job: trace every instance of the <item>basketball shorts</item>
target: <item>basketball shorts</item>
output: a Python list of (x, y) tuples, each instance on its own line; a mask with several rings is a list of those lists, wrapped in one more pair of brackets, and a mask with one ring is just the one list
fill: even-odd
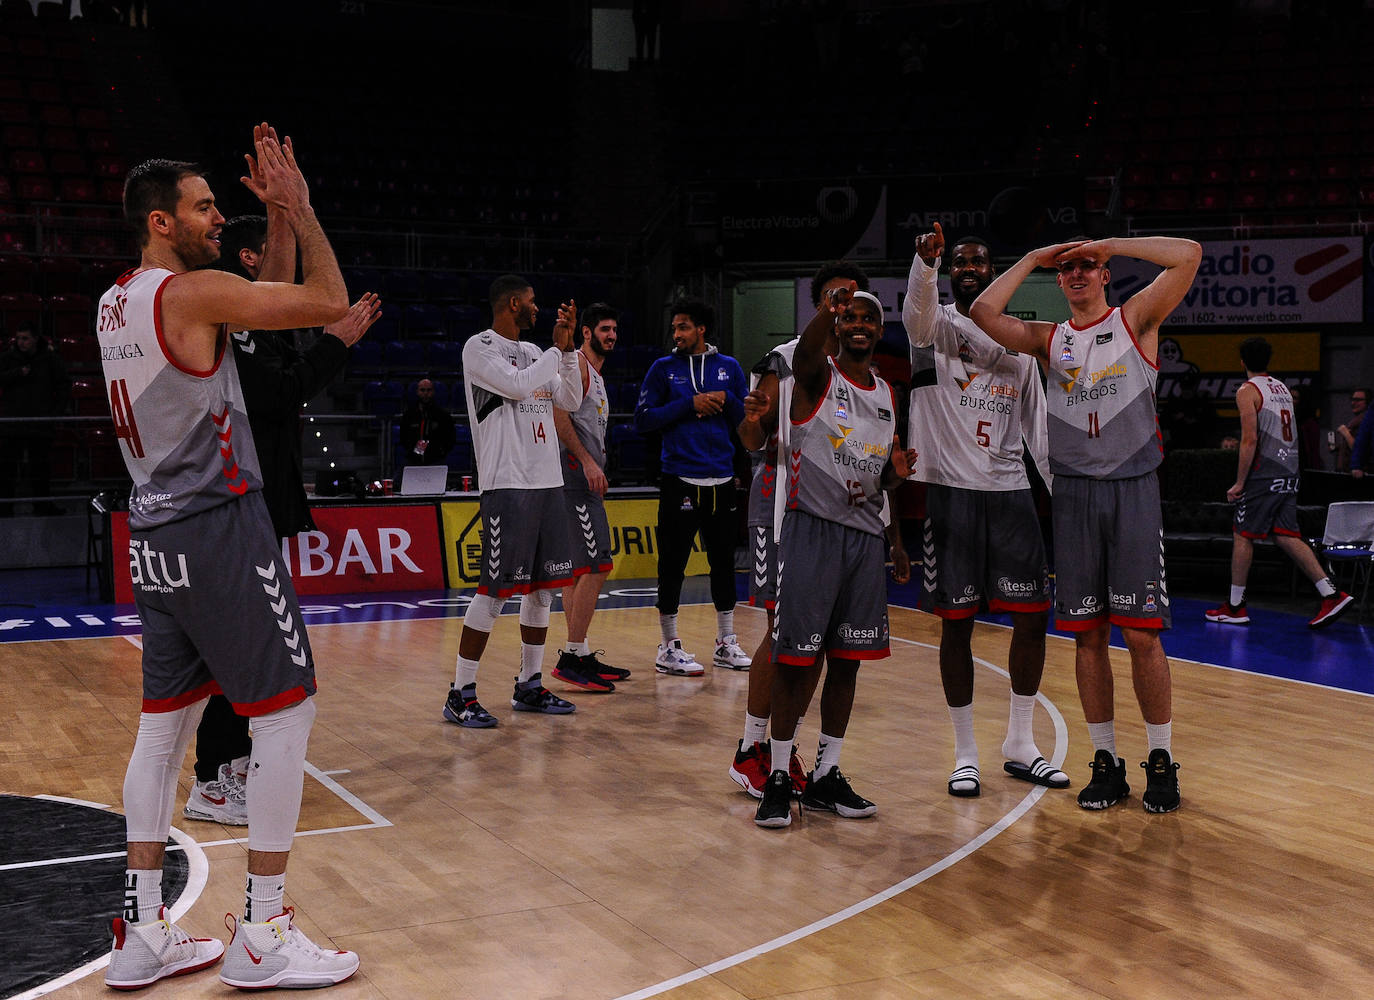
[(991, 611), (1042, 612), (1050, 608), (1048, 573), (1044, 545), (1030, 489), (988, 492), (933, 484), (928, 486), (925, 531), (927, 558), (925, 587), (932, 610), (941, 618), (955, 619), (972, 617), (984, 603)]
[(503, 598), (536, 590), (559, 588), (572, 583), (575, 577), (569, 535), (569, 521), (563, 487), (530, 490), (504, 489), (484, 491), (480, 498), (480, 513), (482, 521), (482, 556), (478, 593)]

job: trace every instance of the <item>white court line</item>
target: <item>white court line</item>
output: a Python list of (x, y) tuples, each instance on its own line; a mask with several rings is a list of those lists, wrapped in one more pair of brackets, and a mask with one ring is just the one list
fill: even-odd
[[(948, 869), (988, 843), (1024, 815), (1049, 789), (1037, 785), (1010, 811), (981, 834), (935, 863), (890, 887), (835, 913), (752, 948), (634, 992), (620, 996), (615, 1000), (643, 1000), (728, 969), (828, 928), (878, 905)], [(1056, 741), (1052, 764), (1058, 769), (1067, 751), (1067, 727), (1061, 713), (1042, 693), (1037, 693), (1037, 700), (1043, 705), (1053, 721)], [(974, 657), (975, 662), (1009, 679), (1007, 671), (987, 661)], [(891, 640), (938, 651), (938, 646), (893, 636)]]

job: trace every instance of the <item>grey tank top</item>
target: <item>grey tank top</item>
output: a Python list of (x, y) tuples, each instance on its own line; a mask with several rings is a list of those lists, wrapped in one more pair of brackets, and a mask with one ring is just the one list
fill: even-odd
[(1051, 335), (1048, 353), (1047, 416), (1050, 471), (1054, 474), (1101, 479), (1133, 478), (1156, 469), (1162, 460), (1162, 441), (1156, 413), (1155, 388), (1158, 367), (1146, 359), (1117, 307), (1096, 322), (1081, 329), (1069, 321), (1058, 324)]
[(882, 513), (884, 498), (880, 477), (891, 451), (896, 430), (896, 409), (890, 385), (875, 375), (871, 389), (850, 382), (829, 358), (829, 383), (815, 410), (802, 422), (793, 421), (786, 448), (788, 485), (787, 510), (800, 510), (824, 519), (880, 536), (884, 533)]
[(1249, 383), (1259, 391), (1262, 405), (1257, 413), (1257, 445), (1253, 464), (1247, 478), (1252, 481), (1287, 479), (1297, 476), (1299, 471), (1299, 457), (1294, 406), (1289, 388), (1282, 381), (1266, 374), (1249, 379)]
[[(588, 385), (582, 402), (578, 409), (570, 413), (570, 420), (581, 444), (604, 471), (606, 464), (605, 437), (609, 414), (608, 398), (604, 378), (588, 363)], [(561, 454), (564, 484), (568, 488), (586, 489), (588, 485), (584, 469), (579, 461), (565, 448), (561, 448)]]
[(234, 358), (226, 335), (221, 330), (214, 367), (204, 372), (181, 368), (163, 349), (161, 299), (165, 286), (179, 276), (164, 268), (127, 272), (101, 297), (97, 323), (97, 335), (113, 422), (127, 469), (133, 481), (129, 505), (131, 530), (144, 530), (179, 520), (261, 489), (261, 475)]

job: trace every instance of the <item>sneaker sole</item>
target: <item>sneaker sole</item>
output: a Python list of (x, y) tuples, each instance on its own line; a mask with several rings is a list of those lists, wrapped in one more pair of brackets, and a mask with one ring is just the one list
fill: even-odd
[(700, 676), (704, 674), (704, 668), (698, 664), (696, 670), (672, 668), (655, 663), (655, 668), (657, 672), (664, 674), (676, 676)]
[(1143, 810), (1152, 814), (1163, 814), (1176, 811), (1180, 808), (1181, 801), (1165, 807), (1151, 804), (1152, 803), (1142, 802)]
[(248, 826), (247, 816), (240, 818), (216, 814), (200, 810), (193, 809), (189, 804), (183, 810), (183, 818), (197, 821), (214, 822), (230, 826)]
[(834, 813), (843, 818), (866, 818), (875, 814), (877, 810), (876, 804), (864, 809), (855, 809), (835, 803), (831, 804), (816, 804), (808, 803), (803, 796), (800, 805), (810, 811), (822, 811)]
[(757, 826), (770, 829), (783, 828), (790, 825), (792, 818), (790, 812), (786, 816), (761, 819), (756, 817), (754, 821)]
[(1249, 617), (1215, 616), (1209, 614), (1205, 615), (1206, 620), (1213, 623), (1232, 624), (1249, 624), (1251, 620)]
[(1347, 595), (1345, 599), (1324, 616), (1311, 620), (1308, 624), (1310, 629), (1318, 629), (1326, 626), (1333, 622), (1345, 612), (1353, 601), (1353, 596)]
[(755, 789), (747, 776), (737, 771), (732, 766), (728, 772), (729, 777), (739, 785), (746, 792), (752, 797), (756, 799), (762, 799), (763, 793), (762, 789)]
[(747, 671), (751, 668), (751, 663), (737, 664), (727, 660), (713, 658), (713, 665), (717, 667), (739, 671)]
[(105, 982), (107, 987), (118, 990), (134, 990), (143, 988), (160, 980), (193, 973), (209, 967), (220, 961), (223, 955), (223, 948), (220, 952), (208, 960), (189, 959), (185, 963), (165, 967), (152, 977), (136, 981), (132, 980), (113, 981), (107, 978)]
[(1101, 811), (1112, 807), (1126, 800), (1129, 796), (1129, 791), (1118, 798), (1109, 800), (1098, 800), (1088, 801), (1078, 800), (1078, 804), (1080, 808), (1091, 811)]
[(569, 705), (565, 707), (540, 707), (527, 705), (512, 698), (511, 707), (516, 711), (554, 715), (563, 715), (572, 714), (576, 709), (576, 705)]
[(449, 710), (446, 705), (443, 711), (443, 720), (465, 728), (492, 728), (498, 726), (498, 720), (493, 717), (489, 720), (463, 720), (459, 718)]
[(219, 978), (222, 983), (239, 989), (248, 990), (279, 988), (299, 988), (306, 989), (327, 987), (344, 982), (356, 974), (359, 966), (355, 965), (353, 969), (345, 974), (339, 975), (326, 974), (308, 975), (293, 972), (289, 969), (285, 969), (273, 976), (262, 980), (234, 980), (221, 974)]
[(615, 685), (603, 681), (584, 678), (575, 678), (569, 675), (561, 674), (556, 669), (551, 672), (551, 676), (571, 686), (593, 693), (612, 693)]

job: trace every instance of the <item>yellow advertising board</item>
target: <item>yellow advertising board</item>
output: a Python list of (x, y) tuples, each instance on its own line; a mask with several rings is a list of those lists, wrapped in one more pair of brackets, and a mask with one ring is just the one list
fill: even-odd
[[(656, 577), (658, 554), (657, 523), (657, 497), (645, 498), (607, 499), (606, 506), (610, 528), (614, 567), (609, 579), (639, 579)], [(448, 586), (457, 589), (476, 587), (479, 581), (481, 553), (481, 522), (478, 502), (466, 500), (441, 504)], [(686, 571), (688, 575), (704, 575), (710, 570), (699, 539), (695, 539)]]

